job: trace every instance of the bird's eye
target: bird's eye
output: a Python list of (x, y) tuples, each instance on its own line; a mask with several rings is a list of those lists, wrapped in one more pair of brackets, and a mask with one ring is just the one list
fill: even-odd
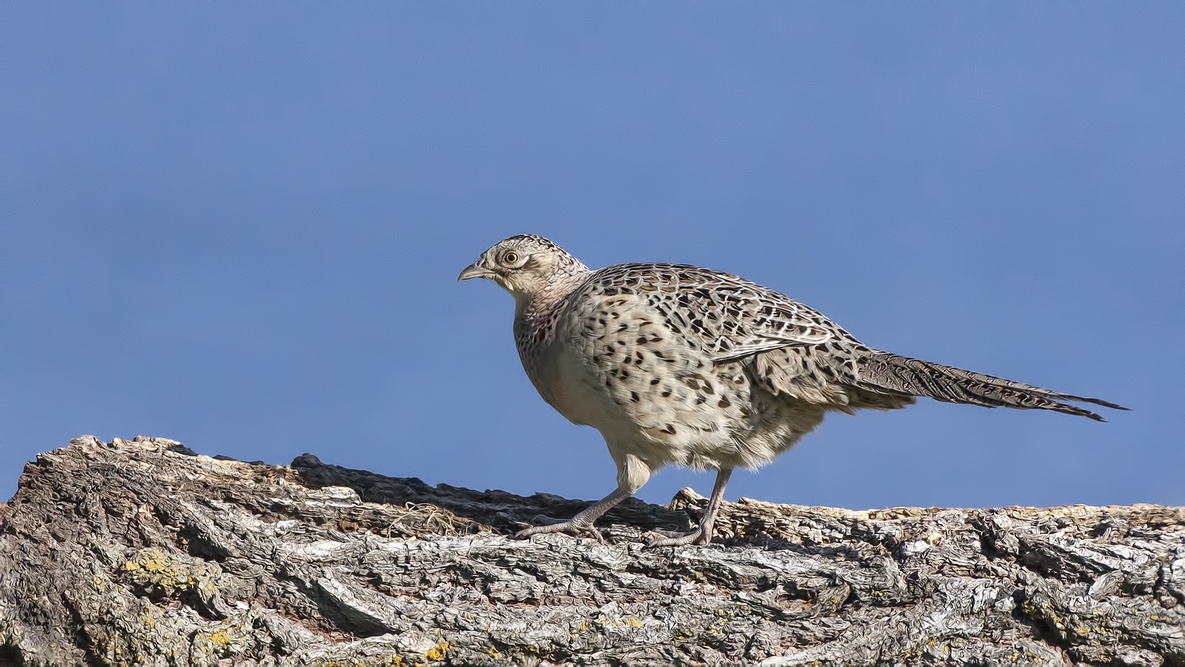
[(503, 255), (502, 260), (504, 264), (511, 265), (515, 264), (519, 258), (518, 254), (514, 252), (508, 252)]

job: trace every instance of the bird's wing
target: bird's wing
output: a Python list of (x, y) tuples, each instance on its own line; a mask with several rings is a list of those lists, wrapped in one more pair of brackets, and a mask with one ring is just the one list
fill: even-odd
[(664, 324), (671, 332), (708, 356), (716, 364), (794, 345), (815, 345), (828, 341), (841, 330), (821, 315), (784, 295), (733, 275), (687, 265), (661, 264), (626, 264), (604, 268), (594, 273), (583, 289), (591, 297), (612, 297), (618, 295), (635, 295), (645, 298), (651, 308), (664, 318)]

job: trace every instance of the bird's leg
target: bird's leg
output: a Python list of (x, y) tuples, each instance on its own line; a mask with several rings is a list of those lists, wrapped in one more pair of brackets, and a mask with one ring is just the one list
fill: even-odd
[(525, 538), (533, 535), (560, 532), (575, 536), (588, 536), (600, 541), (604, 540), (593, 524), (598, 519), (610, 509), (633, 494), (628, 488), (619, 488), (611, 493), (592, 506), (585, 509), (572, 518), (567, 520), (558, 519), (542, 515), (535, 516), (533, 521), (540, 524), (520, 531), (515, 534), (515, 538)]
[(671, 546), (680, 546), (692, 544), (709, 544), (712, 538), (714, 523), (720, 508), (725, 488), (732, 472), (732, 468), (721, 468), (718, 472), (711, 498), (696, 529), (686, 533), (675, 533), (662, 531), (663, 537), (656, 537), (649, 542), (648, 547)]
[(617, 461), (618, 473), (618, 488), (592, 506), (582, 511), (570, 520), (562, 520), (540, 515), (534, 517), (533, 521), (540, 524), (520, 531), (515, 534), (515, 538), (525, 538), (533, 535), (560, 532), (575, 536), (589, 536), (600, 541), (604, 540), (593, 523), (613, 507), (629, 497), (648, 481), (650, 470), (646, 464), (633, 455), (626, 455)]

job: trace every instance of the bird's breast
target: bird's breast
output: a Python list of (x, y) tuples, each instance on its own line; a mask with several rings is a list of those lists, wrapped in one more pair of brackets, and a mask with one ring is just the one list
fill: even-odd
[(600, 428), (612, 419), (613, 404), (604, 393), (597, 391), (585, 359), (579, 354), (578, 347), (557, 339), (524, 351), (521, 355), (525, 372), (544, 400), (573, 423)]

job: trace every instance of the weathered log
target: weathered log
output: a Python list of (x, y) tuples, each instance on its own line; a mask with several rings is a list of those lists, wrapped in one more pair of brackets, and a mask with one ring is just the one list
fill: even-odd
[(281, 467), (199, 456), (172, 440), (140, 438), (107, 444), (86, 435), (26, 466), (17, 495), (0, 512), (0, 665), (92, 665), (739, 664), (796, 665), (963, 664), (970, 665), (1185, 665), (1185, 509), (1154, 506), (967, 509), (902, 508), (868, 511), (777, 505), (744, 499), (726, 506), (718, 523), (720, 536), (711, 546), (643, 549), (645, 530), (687, 528), (705, 501), (686, 489), (666, 508), (630, 500), (603, 519), (606, 543), (553, 534), (518, 542), (507, 535), (537, 514), (569, 516), (588, 504), (541, 493), (526, 498), (499, 491), (480, 492), (325, 465), (309, 454)]

